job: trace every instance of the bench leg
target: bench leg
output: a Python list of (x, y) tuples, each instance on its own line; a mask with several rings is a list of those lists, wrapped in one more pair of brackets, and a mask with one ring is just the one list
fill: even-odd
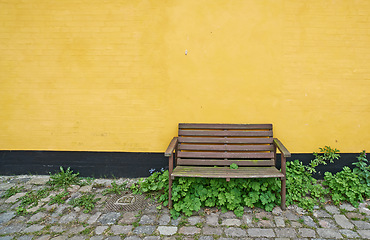
[(281, 179), (281, 209), (284, 210), (286, 209), (286, 179), (285, 177)]
[(168, 206), (170, 210), (172, 207), (172, 198), (171, 200), (172, 196), (172, 179), (170, 175), (169, 178), (169, 191), (168, 196), (169, 194)]

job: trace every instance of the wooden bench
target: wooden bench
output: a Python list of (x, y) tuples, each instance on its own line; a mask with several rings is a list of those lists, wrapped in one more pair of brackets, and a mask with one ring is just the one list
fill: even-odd
[[(178, 137), (174, 137), (170, 143), (164, 155), (169, 157), (169, 209), (172, 205), (171, 195), (172, 189), (172, 182), (175, 177), (192, 177), (215, 178), (224, 178), (228, 181), (232, 178), (281, 178), (281, 208), (285, 210), (286, 188), (286, 158), (292, 155), (277, 138), (273, 138), (272, 124), (197, 124), (179, 123)], [(281, 171), (275, 167), (276, 157), (276, 147), (281, 153)], [(229, 169), (232, 163), (238, 164), (239, 169)], [(175, 160), (175, 169), (173, 160)]]

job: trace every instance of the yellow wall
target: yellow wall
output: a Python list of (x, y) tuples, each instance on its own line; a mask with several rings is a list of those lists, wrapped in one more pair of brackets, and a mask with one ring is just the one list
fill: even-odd
[(268, 123), (274, 123), (275, 133), (292, 152), (311, 152), (327, 144), (344, 152), (358, 152), (364, 149), (370, 150), (370, 1), (364, 0), (301, 0), (272, 0), (218, 1), (207, 0), (167, 1), (66, 0), (60, 1), (34, 0), (0, 0), (0, 150), (73, 150), (163, 152), (176, 132), (177, 122)]

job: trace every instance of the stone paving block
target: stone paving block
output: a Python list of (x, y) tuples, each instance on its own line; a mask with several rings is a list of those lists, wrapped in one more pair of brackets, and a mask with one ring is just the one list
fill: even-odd
[(42, 225), (34, 224), (36, 225), (32, 225), (23, 230), (22, 232), (27, 233), (36, 232), (42, 230), (45, 226), (46, 225)]
[(18, 240), (32, 240), (34, 236), (32, 235), (23, 235), (25, 236), (21, 236), (16, 239)]
[(213, 240), (214, 239), (213, 236), (201, 236), (197, 239), (200, 240)]
[(88, 218), (92, 215), (84, 213), (80, 213), (78, 217), (78, 219), (80, 222), (84, 222), (88, 220)]
[(352, 212), (348, 212), (350, 213), (346, 213), (345, 215), (349, 220), (353, 220), (351, 219), (356, 220), (354, 219), (360, 220), (364, 220), (365, 218), (365, 216), (361, 215), (363, 214)]
[(212, 226), (219, 226), (218, 219), (219, 219), (219, 215), (214, 213), (210, 213), (212, 214), (206, 216), (206, 224)]
[(60, 218), (59, 223), (69, 223), (75, 220), (77, 217), (76, 213), (70, 213), (66, 215), (65, 215)]
[(38, 212), (29, 219), (28, 223), (33, 222), (35, 222), (45, 218), (47, 216), (46, 214), (42, 212)]
[(316, 237), (316, 233), (315, 230), (307, 228), (300, 228), (298, 232), (298, 233), (301, 237), (314, 238)]
[[(121, 240), (121, 237), (119, 236), (110, 236), (106, 238), (104, 239), (106, 240)], [(134, 238), (135, 240), (136, 235)], [(137, 238), (140, 239), (142, 238)]]
[(19, 192), (21, 193), (16, 193), (16, 194), (10, 197), (6, 200), (5, 199), (5, 203), (14, 203), (18, 201), (18, 199), (26, 195), (26, 192)]
[(91, 192), (92, 190), (92, 185), (85, 185), (87, 186), (82, 186), (79, 190), (79, 192), (88, 193), (86, 192)]
[(106, 230), (108, 229), (108, 226), (97, 226), (95, 230), (95, 234), (100, 235)]
[(115, 224), (115, 223), (121, 215), (119, 212), (108, 212), (110, 213), (103, 214), (98, 220), (98, 222), (104, 225), (110, 225)]
[(357, 228), (360, 229), (370, 229), (370, 223), (364, 221), (358, 220), (360, 221), (352, 221)]
[(164, 214), (162, 215), (161, 215), (158, 221), (158, 224), (161, 225), (168, 225), (171, 220), (170, 215), (168, 214)]
[(35, 177), (32, 177), (27, 183), (27, 184), (38, 185), (44, 185), (50, 180), (50, 176), (39, 176)]
[(355, 232), (351, 230), (345, 229), (340, 229), (339, 232), (344, 235), (345, 235), (346, 238), (359, 238), (359, 235)]
[(327, 212), (324, 210), (314, 210), (313, 212), (313, 216), (317, 218), (330, 218), (333, 216), (331, 215)]
[(190, 226), (192, 227), (182, 227), (179, 229), (179, 233), (181, 234), (188, 235), (192, 235), (200, 233), (201, 229), (196, 227)]
[(150, 224), (154, 224), (156, 220), (156, 216), (154, 215), (143, 215), (140, 220), (139, 223), (140, 224), (146, 225)]
[(236, 218), (236, 217), (235, 213), (231, 211), (228, 211), (224, 213), (220, 213), (219, 217), (222, 219), (225, 219)]
[(333, 205), (326, 205), (323, 207), (327, 210), (326, 211), (332, 214), (340, 214), (340, 212), (338, 208), (339, 207), (337, 207)]
[(364, 239), (370, 239), (370, 230), (357, 230), (357, 233)]
[(275, 225), (273, 221), (269, 220), (261, 220), (256, 223), (257, 227), (268, 228), (276, 227), (275, 226)]
[(288, 220), (293, 221), (297, 221), (299, 218), (299, 216), (295, 213), (289, 210), (286, 210), (283, 214)]
[(157, 229), (160, 234), (162, 235), (171, 236), (169, 235), (174, 235), (177, 231), (178, 228), (174, 226), (159, 226)]
[(274, 217), (276, 227), (285, 227), (285, 221), (283, 217), (275, 216), (277, 217)]
[(5, 223), (9, 221), (16, 216), (15, 212), (7, 212), (0, 214), (0, 224), (1, 224)]
[(2, 236), (4, 237), (0, 237), (0, 240), (11, 240), (14, 238), (11, 236)]
[(138, 234), (151, 234), (155, 231), (156, 227), (154, 226), (149, 226), (143, 225), (145, 226), (140, 226), (136, 227), (133, 231), (133, 233)]
[(272, 213), (273, 215), (278, 216), (282, 215), (283, 211), (282, 211), (281, 207), (277, 206), (273, 208)]
[(242, 218), (243, 222), (244, 223), (248, 225), (249, 226), (251, 226), (253, 222), (253, 216), (248, 214), (244, 214)]
[(196, 225), (197, 223), (204, 222), (204, 219), (202, 217), (198, 216), (192, 216), (187, 219), (189, 224), (192, 225)]
[(65, 235), (60, 235), (62, 236), (58, 236), (51, 239), (52, 240), (65, 240), (69, 239), (69, 237)]
[(170, 225), (174, 226), (178, 226), (179, 222), (180, 224), (181, 218), (176, 218), (178, 219), (171, 219), (170, 224)]
[(50, 229), (51, 232), (56, 233), (60, 233), (66, 230), (65, 227), (61, 226), (51, 226)]
[(128, 225), (124, 226), (120, 225), (113, 225), (110, 230), (111, 233), (115, 235), (126, 234), (130, 233), (132, 231), (133, 227), (132, 225)]
[(161, 239), (160, 236), (146, 236), (146, 238), (145, 236), (143, 240), (160, 240)]
[(89, 239), (91, 240), (102, 240), (106, 237), (104, 236), (94, 236)]
[(342, 235), (337, 231), (339, 230), (330, 229), (326, 229), (318, 228), (317, 231), (318, 235), (323, 238), (330, 238), (341, 239), (342, 237)]
[(351, 229), (355, 226), (343, 215), (334, 215), (334, 218), (336, 222), (341, 228), (347, 229)]
[(85, 237), (83, 236), (74, 236), (69, 239), (71, 240), (85, 240)]
[[(141, 238), (137, 236), (131, 236), (124, 238), (124, 240), (141, 240)], [(122, 238), (118, 237), (117, 240), (120, 240)], [(113, 240), (112, 238), (111, 240)], [(115, 238), (114, 240), (116, 240)]]
[(202, 232), (203, 230), (203, 234), (208, 235), (222, 235), (223, 231), (222, 232), (222, 228), (218, 227), (214, 227), (207, 226), (203, 227)]
[(241, 225), (241, 221), (238, 219), (225, 219), (222, 221), (222, 225), (229, 226), (239, 226)]
[(296, 236), (296, 230), (293, 228), (278, 228), (276, 229), (275, 230), (276, 236), (278, 237), (293, 238), (293, 239), (296, 238), (297, 234)]
[(248, 235), (251, 237), (267, 237), (272, 238), (270, 237), (275, 237), (275, 233), (274, 233), (273, 229), (269, 229), (255, 228), (249, 228), (248, 230), (247, 228)]
[(224, 231), (226, 235), (226, 236), (231, 237), (244, 237), (246, 236), (246, 232), (245, 230), (240, 228), (231, 227), (229, 228), (225, 228)]
[(317, 226), (317, 225), (310, 216), (302, 216), (301, 219), (303, 219), (303, 223), (308, 226), (311, 227), (312, 227), (316, 228)]
[(348, 203), (343, 203), (339, 206), (341, 210), (342, 209), (349, 211), (354, 211), (357, 209), (350, 204)]
[(319, 226), (323, 228), (339, 229), (338, 228), (336, 225), (335, 221), (331, 219), (320, 219), (319, 222)]
[(10, 234), (18, 232), (20, 232), (27, 227), (25, 226), (27, 225), (21, 224), (18, 224), (14, 225), (9, 225), (4, 227), (0, 229), (0, 235)]
[(51, 239), (51, 235), (45, 235), (35, 238), (35, 240), (47, 240)]
[(135, 212), (127, 212), (123, 214), (122, 219), (119, 220), (119, 223), (122, 224), (132, 224), (132, 223), (137, 221), (137, 217), (135, 216), (139, 213)]

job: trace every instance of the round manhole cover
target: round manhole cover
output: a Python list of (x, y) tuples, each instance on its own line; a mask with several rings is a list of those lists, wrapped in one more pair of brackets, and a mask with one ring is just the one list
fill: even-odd
[(145, 195), (135, 195), (128, 191), (124, 192), (120, 195), (114, 195), (108, 198), (106, 204), (104, 208), (104, 211), (110, 212), (111, 211), (134, 211), (145, 208), (148, 204), (148, 200), (145, 199)]

